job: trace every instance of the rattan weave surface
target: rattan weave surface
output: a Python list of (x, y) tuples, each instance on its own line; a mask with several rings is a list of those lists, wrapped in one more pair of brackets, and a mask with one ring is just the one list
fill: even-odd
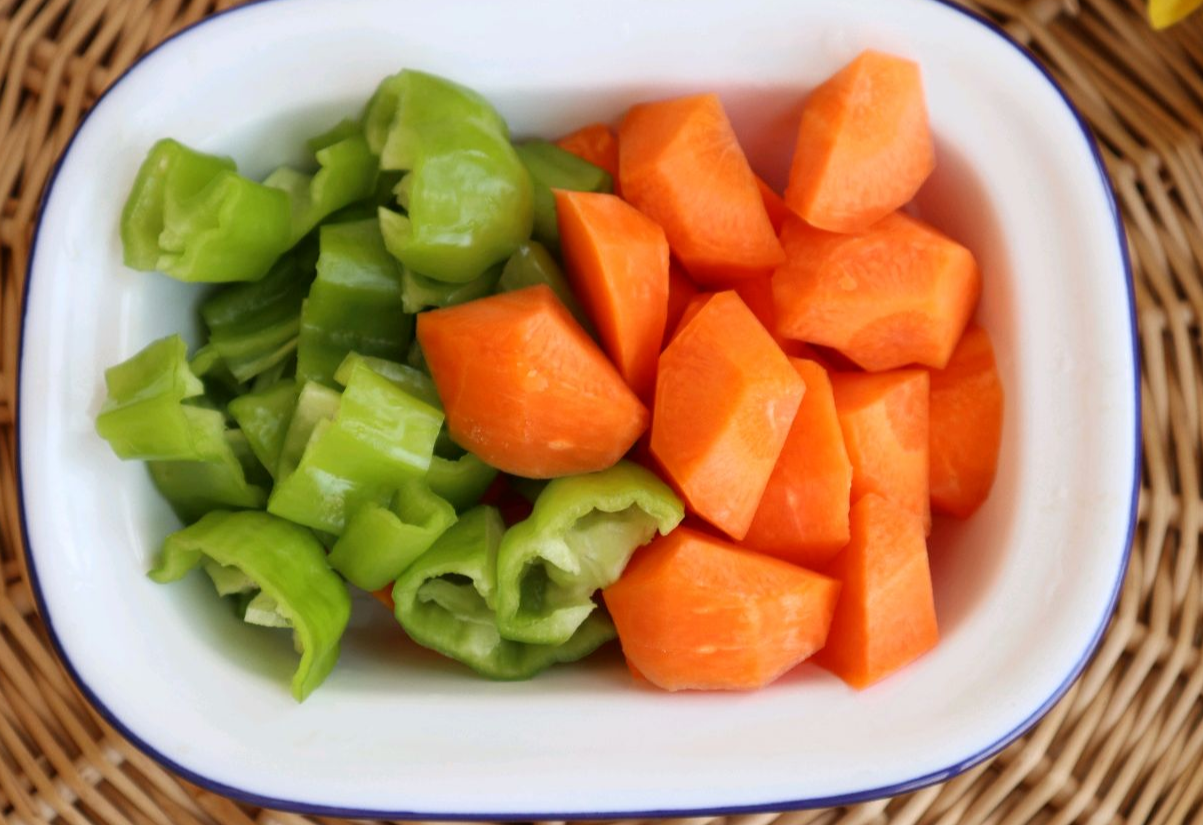
[[(1016, 825), (1020, 823), (1203, 823), (1203, 490), (1203, 354), (1199, 327), (1203, 316), (1203, 15), (1161, 34), (1148, 29), (1137, 0), (983, 0), (976, 5), (1034, 51), (1063, 85), (1098, 134), (1130, 236), (1142, 349), (1145, 454), (1138, 534), (1121, 600), (1102, 647), (1080, 680), (1033, 731), (996, 757), (945, 784), (847, 809), (732, 817), (730, 825), (800, 825), (804, 823)], [(0, 0), (0, 824), (45, 822), (185, 825), (331, 822), (241, 806), (181, 782), (111, 731), (82, 701), (53, 655), (25, 580), (15, 477), (14, 417), (19, 327), (26, 263), (40, 194), (55, 161), (87, 108), (141, 54), (177, 30), (231, 3), (209, 0)]]

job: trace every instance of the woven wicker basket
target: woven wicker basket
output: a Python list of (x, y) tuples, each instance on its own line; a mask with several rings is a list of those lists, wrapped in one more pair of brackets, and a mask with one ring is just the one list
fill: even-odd
[[(1093, 125), (1116, 188), (1132, 246), (1143, 360), (1144, 469), (1138, 534), (1118, 610), (1099, 653), (1079, 681), (1034, 730), (993, 759), (943, 785), (846, 809), (732, 817), (731, 825), (880, 822), (1003, 825), (1019, 823), (1203, 823), (1203, 498), (1203, 363), (1199, 327), (1203, 314), (1203, 17), (1160, 34), (1148, 29), (1138, 0), (981, 0), (975, 7), (996, 19), (1043, 60)], [(20, 311), (33, 220), (47, 175), (88, 106), (137, 56), (180, 28), (232, 3), (208, 0), (0, 0), (0, 449), (0, 823), (178, 823), (182, 825), (331, 822), (241, 806), (183, 783), (113, 733), (83, 702), (53, 657), (24, 576), (15, 476), (13, 420)]]

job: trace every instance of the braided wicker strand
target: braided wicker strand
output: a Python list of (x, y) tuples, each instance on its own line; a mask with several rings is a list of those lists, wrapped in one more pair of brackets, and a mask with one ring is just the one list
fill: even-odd
[[(1145, 453), (1138, 533), (1119, 606), (1099, 652), (1082, 677), (1035, 729), (993, 759), (946, 783), (903, 796), (842, 809), (681, 821), (682, 825), (878, 825), (1018, 825), (1022, 823), (1203, 823), (1203, 478), (1203, 355), (1199, 328), (1203, 318), (1203, 15), (1159, 34), (1148, 28), (1140, 0), (980, 0), (973, 4), (1033, 51), (1062, 83), (1100, 139), (1130, 238), (1142, 350)], [(182, 27), (236, 3), (225, 0), (0, 0), (0, 823), (111, 823), (115, 825), (300, 825), (335, 822), (242, 806), (190, 786), (151, 761), (107, 727), (82, 700), (53, 656), (25, 578), (17, 502), (14, 431), (19, 320), (33, 221), (46, 178), (84, 112), (139, 55)]]

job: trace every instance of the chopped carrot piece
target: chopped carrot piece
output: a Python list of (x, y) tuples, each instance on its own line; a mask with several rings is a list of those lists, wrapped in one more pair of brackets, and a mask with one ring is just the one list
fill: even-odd
[(977, 303), (981, 287), (979, 270), (970, 252), (917, 219), (895, 212), (861, 235), (840, 235), (815, 229), (796, 218), (788, 220), (781, 236), (789, 261), (773, 275), (773, 294), (781, 333), (790, 338), (833, 347), (867, 370), (880, 371), (915, 363), (940, 369), (946, 364)]
[(831, 376), (836, 409), (852, 469), (851, 499), (854, 503), (864, 495), (875, 493), (891, 500), (920, 517), (925, 529), (930, 532), (928, 432), (929, 428), (929, 376), (926, 370), (901, 370), (893, 372), (872, 374), (835, 374)]
[(911, 61), (868, 50), (810, 94), (804, 106), (785, 200), (791, 209), (813, 226), (832, 232), (860, 232), (910, 201), (936, 166), (919, 66)]
[(939, 637), (930, 572), (922, 522), (916, 515), (873, 493), (861, 498), (851, 509), (851, 542), (823, 571), (842, 582), (843, 587), (825, 647), (814, 660), (857, 689), (863, 689), (908, 664), (935, 646)]
[(647, 427), (649, 414), (606, 357), (549, 288), (541, 285), (419, 314), (416, 333), (446, 411), (449, 432), (456, 443), (502, 471), (528, 478), (549, 478), (605, 469), (619, 460)]
[(651, 451), (694, 512), (737, 540), (745, 536), (805, 391), (805, 385), (784, 354), (735, 292), (713, 294), (661, 355), (655, 396)]
[(619, 130), (619, 175), (623, 197), (663, 227), (671, 248), (691, 278), (700, 285), (715, 284), (733, 278), (767, 274), (785, 259), (767, 213), (754, 176), (717, 95), (708, 94), (637, 105), (629, 110)]
[(791, 363), (802, 378), (807, 388), (750, 528), (741, 545), (805, 567), (821, 568), (849, 541), (849, 514), (852, 471), (838, 417), (831, 382), (824, 367), (812, 361), (791, 359)]
[(1001, 442), (1004, 405), (1004, 392), (997, 370), (990, 338), (981, 327), (970, 325), (945, 369), (930, 371), (930, 464), (931, 500), (933, 509), (966, 519), (982, 505), (992, 487), (996, 472)]
[(637, 552), (619, 580), (604, 591), (604, 598), (617, 629), (631, 672), (666, 690), (699, 689), (750, 690), (770, 683), (821, 648), (826, 640), (841, 586), (827, 577), (739, 547), (681, 526)]
[(626, 382), (642, 398), (649, 398), (653, 391), (658, 358), (665, 331), (669, 292), (669, 252), (662, 228), (615, 195), (555, 190), (562, 253), (570, 283), (598, 331), (605, 349)]

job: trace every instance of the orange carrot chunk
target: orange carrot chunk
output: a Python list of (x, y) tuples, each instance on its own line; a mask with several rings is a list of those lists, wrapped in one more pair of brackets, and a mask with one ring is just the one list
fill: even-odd
[(667, 315), (662, 347), (666, 345), (677, 329), (689, 303), (698, 293), (697, 288), (675, 261), (671, 261), (669, 272), (669, 289)]
[(616, 195), (555, 190), (555, 195), (562, 252), (569, 281), (596, 327), (606, 351), (628, 385), (641, 398), (649, 398), (653, 390), (658, 359), (666, 325), (669, 290), (669, 249), (661, 228)]
[(707, 285), (734, 278), (767, 274), (785, 259), (764, 206), (756, 180), (717, 95), (707, 94), (632, 106), (619, 130), (619, 176), (623, 197), (663, 227), (673, 252), (696, 284)]
[(780, 233), (786, 219), (791, 213), (784, 199), (767, 183), (757, 175), (756, 182), (768, 217), (775, 233)]
[(928, 443), (929, 425), (929, 376), (926, 370), (901, 370), (893, 372), (872, 374), (832, 374), (831, 378), (837, 414), (852, 469), (851, 498), (853, 503), (868, 494), (875, 493), (891, 500), (919, 517), (925, 531), (930, 531)]
[(618, 144), (617, 137), (611, 127), (602, 123), (592, 123), (556, 140), (556, 144), (562, 149), (608, 172), (616, 180), (618, 176)]
[(631, 671), (662, 689), (751, 690), (768, 684), (824, 646), (841, 586), (831, 578), (746, 550), (687, 528), (679, 528), (637, 552), (619, 580), (604, 591), (604, 600), (612, 616)]
[(715, 293), (703, 292), (692, 296), (682, 312), (675, 328), (669, 338), (670, 342), (691, 322), (711, 298)]
[(445, 409), (450, 433), (456, 443), (502, 471), (525, 478), (548, 478), (595, 471), (614, 465), (647, 427), (649, 414), (606, 357), (547, 286), (540, 285), (419, 314), (416, 333)]
[(992, 345), (986, 331), (975, 325), (970, 325), (945, 369), (930, 371), (930, 466), (931, 500), (933, 509), (965, 519), (979, 508), (986, 498), (993, 484), (1000, 450), (1004, 406), (1004, 392), (997, 372)]
[(860, 232), (911, 200), (934, 168), (935, 160), (919, 68), (911, 61), (868, 50), (812, 92), (804, 106), (785, 200), (791, 210), (814, 226), (833, 232)]
[(691, 510), (737, 540), (746, 534), (805, 391), (805, 384), (777, 345), (736, 293), (731, 291), (713, 294), (661, 354), (655, 396), (651, 451), (685, 499)]
[(926, 545), (920, 518), (879, 496), (870, 493), (851, 507), (851, 538), (848, 545), (824, 571), (844, 584), (825, 646), (814, 660), (857, 689), (863, 689), (896, 671), (935, 646), (939, 638)]
[(902, 213), (893, 213), (861, 235), (840, 235), (812, 228), (798, 218), (788, 219), (781, 238), (789, 260), (773, 275), (773, 293), (780, 332), (787, 337), (835, 348), (868, 371), (887, 370), (914, 363), (941, 369), (946, 364), (977, 303), (981, 287), (978, 268), (971, 252), (923, 223)]
[(852, 472), (837, 414), (831, 382), (825, 369), (813, 361), (791, 359), (791, 363), (806, 384), (806, 391), (751, 525), (742, 546), (806, 567), (820, 568), (844, 547), (849, 539), (849, 515)]

